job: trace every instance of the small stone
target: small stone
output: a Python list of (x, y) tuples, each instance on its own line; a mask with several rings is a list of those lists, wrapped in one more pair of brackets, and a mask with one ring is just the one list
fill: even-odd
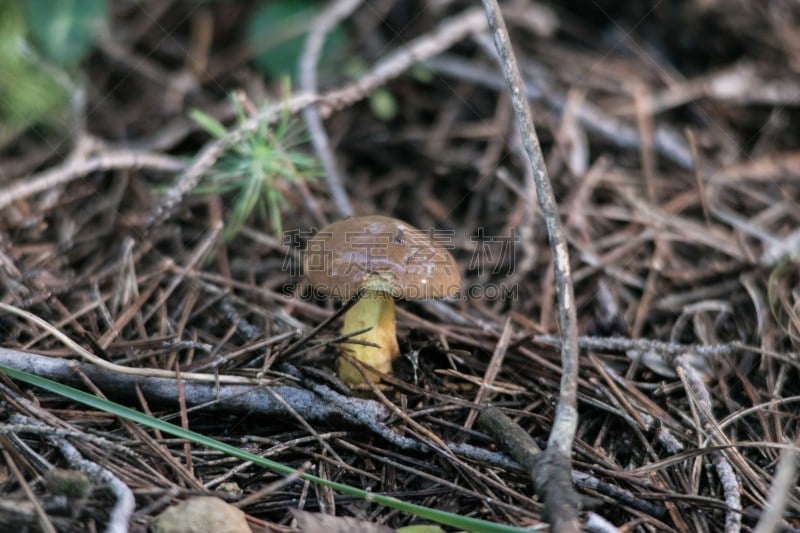
[(170, 507), (157, 518), (155, 530), (159, 533), (252, 533), (251, 529), (247, 523), (245, 513), (237, 508), (216, 497), (195, 497)]

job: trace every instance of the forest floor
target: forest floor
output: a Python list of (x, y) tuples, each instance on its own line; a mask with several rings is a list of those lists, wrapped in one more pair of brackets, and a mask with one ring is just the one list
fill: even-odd
[[(297, 531), (397, 528), (432, 520), (311, 481), (305, 474), (452, 514), (520, 528), (546, 524), (543, 501), (515, 451), (479, 415), (489, 403), (545, 449), (559, 401), (562, 360), (553, 258), (531, 171), (483, 9), (474, 2), (338, 1), (285, 22), (287, 35), (319, 32), (338, 7), (342, 17), (319, 57), (300, 48), (274, 48), (286, 35), (258, 44), (252, 34), (281, 34), (258, 2), (107, 2), (107, 27), (72, 76), (71, 105), (59, 122), (38, 123), (0, 136), (0, 364), (73, 386), (286, 466), (282, 473), (214, 448), (6, 375), (0, 378), (0, 492), (4, 500), (0, 524), (63, 531), (101, 531), (118, 521), (144, 532), (168, 506), (193, 496), (215, 495), (243, 511), (252, 530)], [(797, 488), (800, 380), (800, 5), (793, 1), (700, 0), (681, 2), (507, 2), (502, 5), (567, 239), (580, 347), (572, 478), (581, 497), (584, 526), (597, 531), (800, 531), (800, 493)], [(335, 378), (341, 303), (313, 296), (301, 268), (305, 243), (320, 228), (349, 214), (395, 216), (432, 235), (452, 252), (463, 275), (461, 296), (443, 301), (397, 302), (397, 332), (402, 355), (383, 385), (352, 393)], [(89, 472), (89, 484), (78, 496), (59, 489), (54, 468)], [(118, 514), (126, 493), (133, 498), (132, 514)], [(289, 60), (290, 85), (274, 63)], [(321, 523), (321, 514), (362, 521)]]

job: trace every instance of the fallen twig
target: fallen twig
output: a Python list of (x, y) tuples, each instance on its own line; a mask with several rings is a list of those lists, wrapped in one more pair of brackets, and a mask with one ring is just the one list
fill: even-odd
[[(183, 392), (186, 405), (195, 409), (202, 408), (217, 411), (248, 413), (255, 416), (294, 419), (292, 412), (301, 413), (306, 420), (325, 422), (340, 420), (351, 426), (364, 427), (400, 448), (428, 452), (431, 448), (426, 444), (397, 433), (384, 424), (390, 414), (386, 407), (372, 400), (347, 397), (324, 385), (306, 379), (304, 384), (312, 390), (283, 385), (265, 385), (258, 387), (246, 385), (183, 381)], [(138, 386), (151, 403), (177, 406), (178, 398), (176, 379), (116, 373), (97, 366), (4, 348), (0, 348), (0, 364), (68, 385), (84, 387), (81, 373), (111, 398), (126, 401), (136, 401), (135, 391)], [(507, 468), (518, 468), (517, 464), (503, 455), (463, 443), (447, 443), (448, 448), (457, 454), (486, 464)]]
[[(50, 434), (47, 438), (53, 445), (57, 446), (71, 467), (84, 472), (93, 479), (105, 483), (117, 500), (109, 512), (109, 519), (106, 529), (106, 533), (128, 533), (131, 516), (135, 509), (135, 500), (132, 490), (109, 470), (94, 462), (84, 458), (78, 450), (63, 437), (57, 434)], [(11, 416), (11, 422), (16, 424), (45, 425), (26, 416), (16, 414)]]
[[(299, 80), (301, 90), (310, 94), (317, 93), (317, 80), (316, 71), (319, 58), (326, 36), (332, 28), (351, 13), (361, 4), (362, 0), (338, 0), (333, 2), (317, 16), (310, 26), (304, 52), (300, 59)], [(354, 212), (348, 196), (319, 111), (315, 105), (304, 108), (303, 114), (312, 143), (323, 166), (325, 179), (335, 206), (342, 217), (352, 216)]]
[[(542, 452), (532, 437), (498, 408), (491, 406), (484, 406), (478, 418), (479, 423), (498, 439), (503, 449), (507, 451), (530, 477), (532, 482), (536, 484), (537, 471)], [(595, 477), (581, 472), (572, 471), (572, 480), (576, 485), (610, 497), (617, 501), (643, 512), (660, 519), (666, 514), (665, 508), (660, 504), (641, 500), (628, 491), (601, 481)]]
[[(127, 401), (135, 401), (135, 385), (139, 386), (150, 402), (178, 406), (176, 380), (168, 378), (117, 373), (94, 365), (4, 348), (0, 348), (0, 364), (65, 384), (82, 387), (83, 383), (77, 370), (84, 374), (96, 385), (111, 397)], [(239, 384), (214, 383), (213, 379), (208, 382), (183, 382), (185, 402), (190, 406), (207, 406), (213, 409), (240, 412), (250, 412), (259, 416), (272, 416), (289, 417), (291, 413), (269, 393), (261, 387)], [(376, 424), (387, 418), (388, 412), (379, 403), (368, 400), (352, 400), (347, 410), (342, 410), (342, 404), (337, 405), (322, 401), (311, 392), (297, 387), (285, 386), (270, 386), (273, 392), (281, 396), (295, 411), (302, 412), (307, 419), (323, 421), (338, 418), (355, 425), (363, 425), (362, 420), (369, 420)]]
[(176, 172), (184, 167), (184, 162), (175, 157), (168, 156), (157, 153), (128, 149), (113, 149), (94, 154), (75, 153), (63, 163), (36, 175), (20, 179), (13, 185), (0, 191), (0, 210), (17, 201), (38, 193), (83, 177), (93, 172), (120, 169), (140, 169), (144, 168), (164, 172)]
[(530, 111), (524, 92), (524, 85), (513, 52), (503, 18), (496, 0), (484, 0), (486, 15), (493, 36), (510, 94), (523, 144), (528, 155), (535, 179), (538, 199), (545, 218), (553, 257), (560, 325), (562, 334), (562, 375), (559, 398), (547, 447), (540, 462), (536, 481), (537, 491), (544, 495), (547, 517), (551, 522), (555, 531), (580, 531), (579, 513), (579, 498), (571, 482), (571, 455), (578, 417), (577, 409), (578, 367), (577, 321), (573, 289), (570, 278), (569, 256), (566, 237), (559, 216), (558, 209), (549, 180)]
[[(712, 461), (723, 488), (726, 503), (728, 507), (725, 520), (725, 533), (732, 533), (740, 531), (742, 523), (741, 486), (729, 461), (721, 451), (712, 452)], [(697, 430), (707, 430), (713, 433), (717, 423), (713, 417), (713, 410), (710, 396), (701, 377), (686, 357), (682, 355), (675, 359), (676, 369), (687, 390), (687, 395), (692, 401), (698, 416), (704, 426)]]

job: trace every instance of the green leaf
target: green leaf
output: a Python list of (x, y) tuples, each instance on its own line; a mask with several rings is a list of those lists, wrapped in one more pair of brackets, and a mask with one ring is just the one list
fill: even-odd
[[(314, 15), (320, 2), (308, 0), (275, 0), (263, 4), (256, 9), (249, 18), (245, 32), (247, 45), (255, 53), (254, 64), (262, 71), (274, 77), (292, 76), (296, 71), (298, 61), (303, 49), (308, 23)], [(342, 26), (336, 26), (327, 36), (321, 55), (321, 61), (324, 63), (343, 47), (346, 40), (346, 34)]]
[[(228, 444), (137, 411), (133, 409), (42, 377), (8, 367), (0, 364), (0, 371), (12, 378), (46, 390), (72, 400), (162, 432), (229, 455), (262, 466), (280, 474), (289, 475), (295, 472), (294, 468), (245, 451)], [(469, 531), (492, 533), (524, 533), (528, 530), (463, 516), (407, 502), (391, 497), (373, 493), (347, 485), (325, 479), (309, 474), (303, 474), (299, 478), (332, 489), (341, 493), (357, 497), (438, 523)]]
[(429, 67), (421, 63), (417, 63), (410, 68), (410, 73), (413, 78), (418, 81), (422, 83), (428, 84), (432, 82), (434, 78), (435, 74), (433, 70)]
[(393, 94), (385, 87), (380, 87), (370, 94), (369, 99), (369, 106), (374, 115), (380, 120), (387, 122), (395, 118), (398, 112), (398, 108), (397, 101)]
[(96, 32), (106, 19), (106, 0), (25, 0), (25, 13), (32, 38), (46, 56), (55, 63), (65, 66), (75, 65), (87, 56), (93, 45)]
[(197, 123), (202, 128), (211, 135), (218, 139), (222, 139), (227, 135), (227, 131), (223, 124), (213, 117), (198, 109), (194, 109), (189, 112), (189, 117)]
[(52, 76), (33, 61), (25, 52), (25, 43), (26, 25), (21, 5), (14, 2), (0, 3), (0, 147), (3, 143), (5, 135), (11, 136), (15, 133), (38, 123), (58, 124), (68, 109), (68, 101), (65, 89), (54, 80)]

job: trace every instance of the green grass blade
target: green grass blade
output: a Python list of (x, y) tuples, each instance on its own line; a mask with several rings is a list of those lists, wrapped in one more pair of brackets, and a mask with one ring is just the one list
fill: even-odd
[[(83, 391), (22, 371), (0, 364), (0, 371), (10, 377), (102, 411), (107, 412), (136, 423), (192, 442), (262, 466), (281, 474), (292, 474), (295, 469), (277, 462), (261, 457), (195, 432), (150, 416), (125, 406), (98, 397)], [(302, 474), (301, 479), (328, 487), (341, 493), (364, 499), (441, 524), (465, 530), (486, 533), (524, 532), (528, 530), (446, 512), (415, 504), (408, 503), (392, 497), (375, 494), (347, 485), (325, 479), (309, 474)]]

